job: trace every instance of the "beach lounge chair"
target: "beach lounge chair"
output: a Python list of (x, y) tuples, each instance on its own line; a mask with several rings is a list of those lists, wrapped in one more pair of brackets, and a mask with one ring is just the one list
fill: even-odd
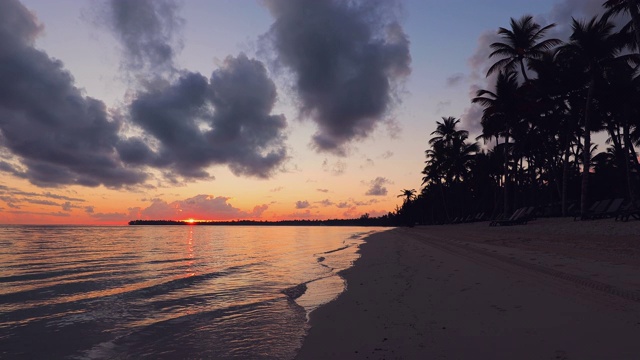
[(616, 215), (615, 218), (616, 221), (622, 221), (626, 222), (631, 218), (638, 220), (640, 220), (640, 201), (636, 202), (637, 203), (630, 202), (619, 210)]
[(474, 220), (475, 221), (483, 221), (485, 218), (485, 212), (481, 212), (477, 214)]
[(604, 218), (609, 217), (615, 214), (619, 209), (624, 200), (624, 199), (619, 198), (617, 199), (608, 199), (603, 201), (597, 206), (593, 212), (587, 212), (581, 216), (581, 220), (589, 220), (600, 219)]
[(607, 209), (604, 213), (597, 215), (596, 218), (608, 218), (616, 216), (619, 211), (624, 200), (623, 198), (615, 198), (609, 205)]
[(607, 200), (597, 201), (589, 208), (585, 214), (578, 214), (574, 217), (574, 221), (579, 220), (587, 220), (592, 219), (596, 216), (605, 212), (611, 202), (611, 199), (605, 199)]
[(524, 215), (528, 208), (527, 207), (523, 207), (518, 209), (513, 213), (509, 219), (503, 220), (497, 220), (493, 221), (488, 225), (491, 226), (504, 226), (518, 224), (527, 222), (526, 221), (526, 217), (525, 219)]

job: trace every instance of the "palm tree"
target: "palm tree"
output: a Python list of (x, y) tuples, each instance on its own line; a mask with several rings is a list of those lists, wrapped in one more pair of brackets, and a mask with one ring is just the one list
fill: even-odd
[(507, 72), (503, 71), (498, 74), (495, 91), (491, 91), (482, 89), (476, 92), (476, 97), (472, 99), (472, 103), (478, 103), (484, 107), (482, 119), (483, 130), (484, 136), (496, 136), (496, 143), (501, 134), (504, 138), (504, 210), (506, 216), (509, 212), (510, 208), (509, 204), (509, 163), (510, 159), (509, 154), (509, 139), (511, 132), (511, 125), (521, 115), (518, 108), (520, 101), (518, 94), (518, 89), (517, 74), (512, 71)]
[[(615, 34), (613, 24), (609, 22), (607, 16), (599, 18), (593, 17), (589, 22), (579, 21), (573, 18), (572, 27), (573, 31), (569, 43), (561, 47), (558, 55), (566, 57), (577, 67), (581, 68), (588, 78), (586, 101), (584, 109), (584, 149), (591, 149), (591, 122), (593, 114), (594, 98), (597, 84), (602, 81), (607, 70), (615, 61), (625, 45), (623, 39), (619, 34)], [(583, 151), (583, 162), (581, 196), (581, 215), (587, 211), (588, 193), (588, 183), (590, 168), (590, 151)]]
[(629, 13), (631, 17), (631, 21), (635, 36), (636, 48), (640, 48), (640, 0), (608, 0), (602, 5), (608, 10), (606, 15), (616, 15), (620, 13)]
[(415, 199), (416, 197), (416, 190), (414, 189), (403, 189), (402, 191), (401, 189), (401, 194), (396, 197), (404, 197), (404, 204), (406, 204)]
[(542, 27), (533, 21), (532, 16), (526, 15), (517, 20), (511, 18), (510, 24), (511, 30), (500, 27), (498, 33), (504, 40), (504, 42), (496, 42), (489, 45), (493, 51), (488, 57), (500, 56), (502, 58), (492, 65), (488, 71), (487, 76), (499, 70), (504, 70), (513, 71), (519, 64), (521, 73), (525, 80), (525, 83), (529, 81), (525, 68), (525, 59), (528, 61), (542, 57), (542, 53), (562, 43), (559, 39), (548, 39), (540, 41), (548, 30), (554, 27), (555, 23)]
[(458, 130), (456, 126), (460, 123), (460, 119), (456, 119), (453, 117), (442, 117), (443, 122), (436, 121), (436, 130), (431, 133), (431, 135), (437, 135), (429, 140), (429, 144), (433, 146), (437, 146), (441, 144), (445, 146), (451, 146), (453, 140), (460, 137), (464, 136), (468, 136), (468, 131), (464, 130)]

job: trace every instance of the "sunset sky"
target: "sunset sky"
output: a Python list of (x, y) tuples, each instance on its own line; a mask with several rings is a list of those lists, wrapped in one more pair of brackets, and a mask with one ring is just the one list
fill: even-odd
[(419, 189), (427, 140), (442, 116), (459, 117), (474, 136), (478, 133), (480, 110), (470, 106), (470, 94), (486, 86), (488, 45), (495, 40), (498, 27), (508, 27), (509, 18), (531, 13), (540, 24), (559, 23), (551, 36), (566, 40), (571, 16), (581, 18), (600, 11), (601, 0), (366, 1), (349, 6), (346, 1), (288, 0), (172, 0), (138, 1), (116, 0), (1, 0), (0, 5), (0, 224), (123, 224), (132, 219), (253, 219), (260, 220), (350, 218), (367, 213), (375, 217), (393, 210), (402, 200), (396, 197), (402, 189)]

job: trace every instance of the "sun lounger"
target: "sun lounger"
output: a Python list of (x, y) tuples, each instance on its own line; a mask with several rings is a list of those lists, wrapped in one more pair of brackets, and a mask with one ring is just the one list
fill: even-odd
[(602, 201), (595, 209), (593, 212), (587, 212), (581, 216), (581, 220), (588, 220), (601, 219), (611, 217), (616, 215), (624, 201), (621, 197), (616, 199), (610, 199)]
[(518, 209), (513, 213), (509, 219), (503, 220), (497, 220), (493, 221), (488, 225), (491, 226), (504, 226), (517, 224), (526, 223), (527, 220), (525, 216), (525, 212), (529, 209), (527, 207), (523, 207)]
[(631, 218), (638, 220), (640, 220), (640, 201), (636, 202), (637, 203), (630, 202), (625, 206), (620, 209), (617, 213), (615, 217), (615, 221), (622, 221), (626, 222)]
[(588, 220), (592, 219), (601, 214), (605, 213), (608, 207), (612, 200), (607, 198), (606, 200), (598, 201), (593, 204), (587, 211), (585, 214), (579, 214), (574, 217), (574, 221), (577, 220)]

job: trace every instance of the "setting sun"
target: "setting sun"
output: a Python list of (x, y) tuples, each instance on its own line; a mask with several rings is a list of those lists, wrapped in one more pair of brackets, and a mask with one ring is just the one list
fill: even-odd
[(196, 221), (193, 219), (193, 218), (189, 218), (189, 219), (185, 221), (192, 224)]

